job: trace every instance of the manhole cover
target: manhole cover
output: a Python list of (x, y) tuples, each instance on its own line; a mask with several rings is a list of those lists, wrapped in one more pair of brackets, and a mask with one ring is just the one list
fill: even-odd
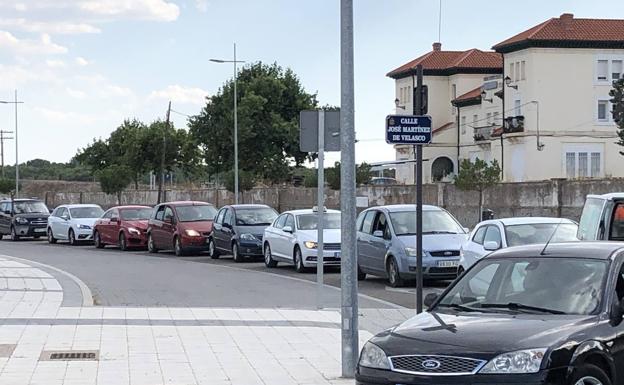
[(17, 346), (14, 344), (0, 344), (0, 357), (10, 357)]
[(92, 350), (90, 351), (43, 351), (40, 357), (40, 361), (95, 361), (99, 360), (99, 351)]

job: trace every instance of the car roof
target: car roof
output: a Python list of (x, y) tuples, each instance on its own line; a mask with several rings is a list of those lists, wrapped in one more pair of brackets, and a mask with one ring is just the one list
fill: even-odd
[(271, 208), (267, 205), (261, 204), (236, 204), (232, 205), (228, 205), (225, 207), (231, 207), (235, 209), (244, 209), (267, 208)]
[(518, 225), (523, 224), (560, 224), (558, 223), (567, 224), (575, 224), (575, 222), (571, 220), (566, 218), (546, 217), (512, 217), (510, 218), (504, 218), (488, 220), (480, 222), (477, 226), (489, 224), (494, 224), (501, 223), (506, 226)]
[(206, 205), (215, 206), (210, 203), (201, 201), (173, 201), (169, 202), (165, 202), (160, 204), (161, 205), (182, 206), (197, 205)]
[(587, 198), (596, 198), (609, 200), (618, 199), (624, 199), (624, 192), (618, 192), (614, 193), (610, 193), (599, 195), (595, 195), (593, 194), (587, 195)]
[(136, 209), (149, 208), (151, 209), (153, 207), (141, 205), (121, 205), (123, 206), (119, 206), (111, 207), (111, 209), (116, 209), (120, 210), (127, 209)]
[[(393, 212), (416, 211), (416, 204), (398, 204), (396, 205), (387, 205), (370, 207), (370, 208), (366, 210), (375, 209), (384, 209), (389, 212)], [(428, 211), (439, 211), (443, 210), (440, 207), (431, 205), (423, 205), (423, 210)]]
[[(318, 211), (314, 211), (311, 209), (299, 209), (295, 210), (290, 210), (283, 213), (287, 213), (295, 215), (310, 214), (314, 214), (318, 213)], [(338, 210), (328, 209), (323, 213), (340, 213), (340, 211)]]
[(99, 205), (95, 204), (63, 204), (65, 205), (60, 205), (56, 208), (60, 207), (64, 207), (69, 209), (73, 208), (90, 207), (98, 207), (102, 208)]
[[(43, 202), (43, 200), (42, 199), (34, 198), (17, 198), (12, 200), (15, 202), (26, 202), (30, 201)], [(5, 199), (0, 200), (0, 203), (12, 202), (10, 198), (7, 198)]]
[(624, 243), (620, 242), (608, 242), (604, 241), (600, 242), (592, 241), (594, 242), (581, 242), (553, 243), (549, 244), (543, 255), (541, 254), (544, 249), (544, 244), (511, 247), (499, 250), (487, 256), (486, 258), (491, 258), (538, 257), (542, 256), (547, 257), (576, 258), (584, 258), (606, 260), (611, 258), (614, 253), (624, 251)]

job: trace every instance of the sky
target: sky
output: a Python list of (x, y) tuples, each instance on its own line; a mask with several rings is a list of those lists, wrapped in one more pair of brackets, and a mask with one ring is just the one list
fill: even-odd
[[(15, 88), (22, 103), (18, 108), (20, 163), (36, 157), (64, 163), (95, 138), (105, 138), (127, 118), (137, 118), (147, 122), (164, 118), (168, 101), (172, 100), (173, 122), (179, 129), (186, 126), (186, 115), (198, 114), (205, 102), (205, 97), (214, 94), (232, 74), (232, 65), (211, 63), (210, 58), (232, 59), (233, 44), (237, 42), (238, 60), (272, 62), (294, 69), (307, 92), (317, 93), (321, 104), (340, 105), (340, 1), (334, 0), (0, 0), (0, 100), (13, 100)], [(384, 117), (394, 112), (394, 81), (384, 76), (388, 71), (431, 50), (431, 44), (438, 39), (438, 0), (354, 0), (355, 73), (356, 161), (376, 162), (394, 159), (394, 149), (384, 141)], [(473, 48), (488, 49), (496, 43), (552, 17), (569, 11), (577, 17), (604, 18), (624, 17), (624, 3), (620, 0), (600, 0), (601, 7), (587, 0), (526, 0), (521, 3), (495, 0), (442, 0), (441, 38), (443, 49), (462, 50)], [(15, 117), (13, 105), (0, 104), (0, 130), (14, 130)], [(5, 143), (5, 162), (12, 165), (15, 157), (13, 140)], [(330, 154), (329, 161), (338, 160), (338, 154)]]

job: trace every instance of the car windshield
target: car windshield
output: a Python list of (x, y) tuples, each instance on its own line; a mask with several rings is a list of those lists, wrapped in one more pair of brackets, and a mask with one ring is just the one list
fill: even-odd
[(270, 208), (247, 208), (243, 209), (239, 208), (236, 211), (236, 224), (240, 226), (249, 226), (270, 225), (278, 215), (276, 211)]
[(436, 310), (451, 308), (478, 311), (542, 312), (552, 314), (567, 314), (586, 315), (596, 313), (599, 309), (608, 265), (607, 261), (590, 259), (568, 258), (544, 258), (516, 258), (483, 260), (461, 278), (438, 303)]
[(150, 218), (152, 214), (153, 210), (152, 208), (134, 208), (130, 209), (126, 209), (120, 210), (120, 215), (122, 220), (146, 220)]
[[(297, 216), (298, 226), (298, 230), (316, 230), (318, 223), (318, 218), (317, 214), (304, 214)], [(325, 213), (323, 216), (323, 229), (340, 229), (341, 223), (341, 213)]]
[(554, 243), (559, 242), (565, 242), (578, 241), (577, 235), (578, 227), (576, 224), (572, 223), (556, 224), (558, 223), (537, 223), (533, 224), (524, 224), (505, 226), (505, 230), (508, 246), (515, 246), (545, 243), (549, 241)]
[(49, 210), (43, 202), (37, 201), (22, 201), (18, 202), (14, 202), (14, 214), (40, 213), (44, 213), (49, 214)]
[(70, 208), (69, 210), (72, 218), (97, 218), (102, 217), (103, 211), (100, 207), (94, 206), (90, 206), (88, 207)]
[(189, 205), (187, 206), (178, 206), (176, 209), (179, 221), (182, 222), (211, 221), (214, 219), (217, 211), (212, 205)]
[[(464, 230), (454, 218), (447, 212), (443, 210), (423, 210), (423, 234), (465, 234)], [(416, 235), (416, 212), (415, 211), (391, 212), (390, 215), (391, 220), (396, 236), (409, 235)]]

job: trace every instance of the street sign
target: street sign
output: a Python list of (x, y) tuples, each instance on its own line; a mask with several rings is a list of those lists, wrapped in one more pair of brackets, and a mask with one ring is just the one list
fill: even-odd
[[(305, 152), (318, 152), (319, 136), (319, 116), (321, 111), (315, 110), (306, 110), (300, 112), (300, 151)], [(324, 111), (324, 141), (325, 151), (340, 151), (340, 111)]]
[(386, 119), (386, 142), (390, 144), (425, 145), (431, 143), (432, 139), (432, 120), (430, 116), (424, 115), (419, 116), (405, 115), (389, 115)]

